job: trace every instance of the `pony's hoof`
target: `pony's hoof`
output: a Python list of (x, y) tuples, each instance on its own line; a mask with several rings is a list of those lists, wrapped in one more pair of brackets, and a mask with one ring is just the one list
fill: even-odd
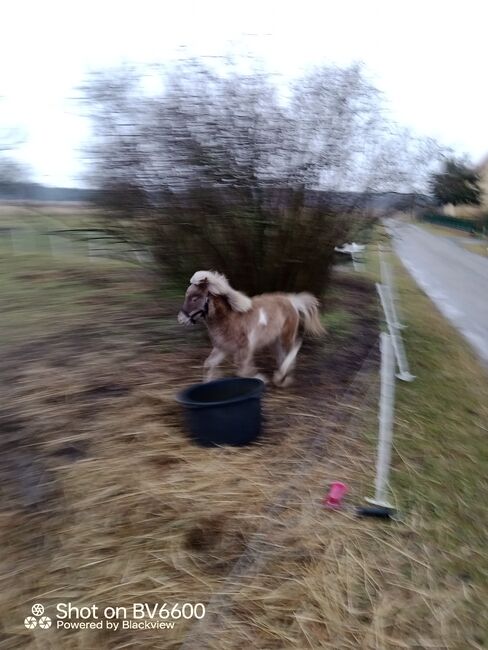
[(281, 386), (282, 380), (283, 382), (283, 378), (282, 374), (278, 371), (276, 371), (273, 375), (273, 384), (277, 386)]
[(222, 376), (218, 374), (207, 374), (203, 376), (202, 383), (206, 383), (220, 379)]
[(276, 371), (273, 376), (273, 382), (275, 386), (280, 387), (286, 387), (292, 384), (293, 383), (293, 379), (291, 376), (287, 376), (283, 377), (282, 373), (278, 371)]

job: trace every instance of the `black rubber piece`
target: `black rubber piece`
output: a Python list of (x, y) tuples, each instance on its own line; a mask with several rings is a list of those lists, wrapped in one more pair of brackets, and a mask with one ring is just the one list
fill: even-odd
[(397, 513), (395, 509), (379, 506), (360, 506), (356, 508), (356, 515), (363, 517), (372, 517), (388, 519), (394, 519)]
[(227, 378), (206, 383), (193, 385), (180, 393), (177, 397), (178, 402), (183, 405), (187, 425), (191, 438), (201, 446), (231, 445), (236, 446), (248, 445), (255, 441), (261, 433), (262, 426), (261, 407), (261, 397), (265, 384), (261, 380), (253, 378)]

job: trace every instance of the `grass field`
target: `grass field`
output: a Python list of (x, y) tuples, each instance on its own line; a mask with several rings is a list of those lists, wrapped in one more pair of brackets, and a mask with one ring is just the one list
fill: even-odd
[[(396, 522), (356, 519), (352, 507), (372, 492), (377, 424), (378, 370), (378, 307), (372, 287), (377, 273), (373, 258), (368, 279), (342, 272), (325, 298), (323, 318), (330, 334), (324, 339), (304, 346), (298, 365), (297, 385), (286, 391), (268, 390), (265, 400), (266, 434), (261, 443), (248, 449), (200, 450), (186, 439), (174, 397), (178, 389), (199, 379), (208, 344), (203, 331), (181, 331), (174, 319), (181, 298), (153, 281), (144, 270), (117, 262), (36, 253), (2, 258), (2, 334), (5, 343), (2, 363), (1, 458), (2, 492), (0, 574), (3, 582), (0, 598), (5, 647), (79, 650), (121, 648), (178, 648), (186, 637), (191, 648), (326, 648), (333, 650), (413, 648), (480, 649), (488, 644), (486, 605), (488, 597), (486, 539), (488, 382), (471, 351), (399, 265), (395, 265), (401, 302), (407, 322), (406, 349), (416, 382), (397, 385), (392, 495), (404, 518)], [(33, 602), (52, 604), (69, 600), (75, 604), (124, 605), (134, 602), (204, 602), (210, 613), (198, 627), (181, 620), (174, 630), (109, 632), (97, 631), (25, 630), (22, 622)], [(348, 508), (341, 512), (326, 512), (320, 503), (330, 480), (343, 480), (349, 485)], [(240, 571), (234, 567), (251, 542), (259, 548)]]

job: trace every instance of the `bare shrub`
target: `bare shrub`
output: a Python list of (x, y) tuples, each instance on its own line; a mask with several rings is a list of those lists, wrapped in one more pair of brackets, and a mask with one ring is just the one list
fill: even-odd
[(352, 223), (357, 231), (358, 215), (366, 219), (365, 208), (368, 192), (404, 179), (406, 166), (396, 164), (405, 137), (393, 133), (392, 126), (384, 115), (380, 95), (365, 79), (359, 67), (318, 69), (294, 84), (286, 101), (268, 75), (254, 71), (246, 73), (224, 65), (215, 70), (194, 61), (187, 61), (161, 75), (163, 91), (150, 95), (142, 90), (140, 71), (128, 68), (96, 74), (84, 88), (95, 129), (95, 143), (91, 149), (92, 179), (100, 189), (99, 202), (106, 216), (106, 231), (142, 249), (148, 248), (162, 273), (177, 282), (186, 282), (197, 268), (211, 268), (225, 273), (233, 285), (252, 293), (275, 290), (299, 291), (305, 289), (320, 293), (327, 284), (333, 259), (334, 246), (346, 239)]

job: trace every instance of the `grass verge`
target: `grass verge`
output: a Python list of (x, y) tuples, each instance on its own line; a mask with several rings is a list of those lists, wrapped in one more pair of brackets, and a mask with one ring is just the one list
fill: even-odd
[(426, 544), (433, 545), (433, 566), (437, 580), (463, 595), (459, 603), (459, 619), (453, 619), (452, 626), (463, 632), (458, 647), (486, 647), (488, 626), (486, 607), (488, 580), (488, 557), (486, 553), (486, 541), (488, 534), (488, 518), (486, 506), (488, 499), (488, 377), (469, 346), (444, 318), (398, 262), (398, 281), (408, 325), (406, 336), (409, 358), (417, 381), (399, 386), (396, 408), (396, 447), (399, 463), (394, 474), (394, 483), (400, 501), (406, 509), (417, 513)]
[(468, 243), (464, 244), (463, 247), (470, 252), (475, 253), (484, 257), (488, 257), (488, 240), (484, 242), (478, 241), (480, 242)]
[(459, 240), (459, 245), (466, 250), (484, 257), (488, 257), (488, 239), (485, 237), (474, 237), (472, 242), (469, 241), (470, 236), (468, 232), (432, 224), (418, 222), (417, 225), (435, 235), (441, 235), (452, 239)]

